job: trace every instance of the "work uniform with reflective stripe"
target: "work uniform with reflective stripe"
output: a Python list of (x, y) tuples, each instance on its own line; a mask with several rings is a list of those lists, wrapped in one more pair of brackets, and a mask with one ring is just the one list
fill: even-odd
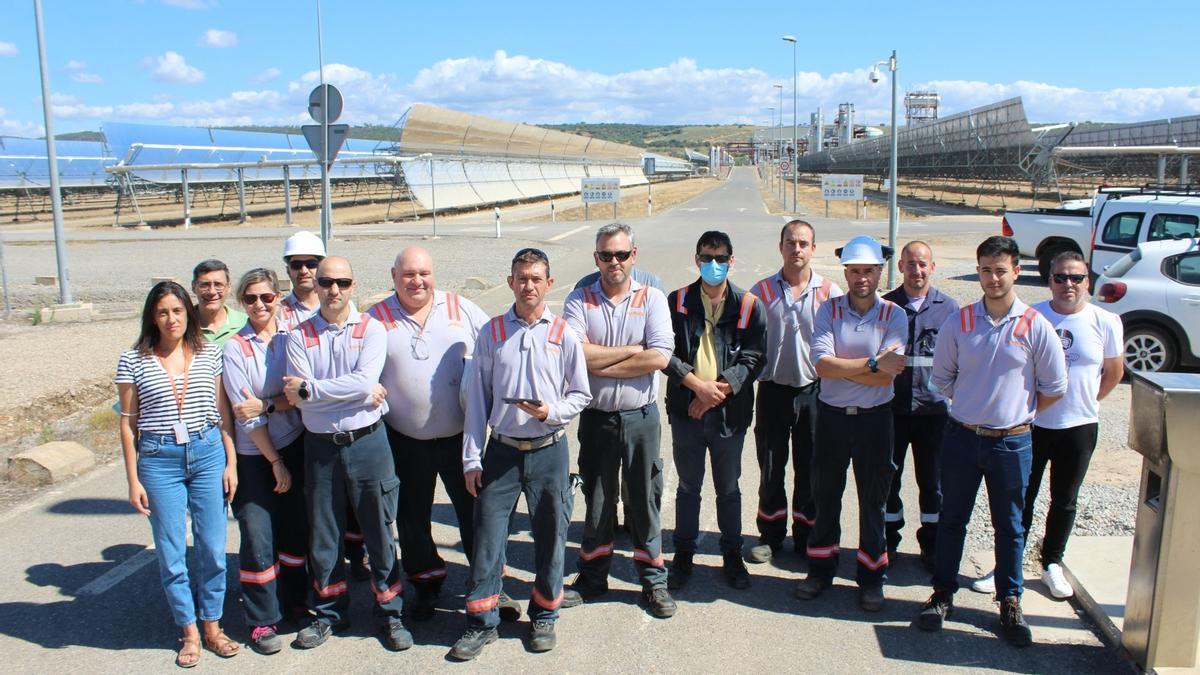
[[(759, 542), (779, 549), (786, 538), (790, 512), (794, 544), (802, 552), (815, 516), (811, 485), (811, 464), (816, 425), (818, 384), (810, 353), (815, 315), (822, 304), (844, 294), (839, 286), (814, 271), (800, 294), (795, 296), (789, 283), (780, 271), (758, 282), (752, 290), (764, 305), (766, 318), (766, 364), (758, 382), (754, 433), (760, 475), (756, 523), (760, 534)], [(790, 511), (785, 480), (790, 456), (793, 475)]]
[(882, 297), (903, 308), (908, 320), (908, 336), (905, 351), (908, 366), (894, 379), (893, 421), (894, 433), (893, 462), (896, 466), (891, 485), (885, 516), (889, 554), (898, 549), (905, 520), (901, 492), (904, 467), (908, 446), (912, 446), (914, 476), (917, 484), (920, 510), (920, 526), (916, 534), (922, 562), (931, 565), (935, 549), (938, 517), (941, 507), (941, 491), (937, 459), (946, 422), (947, 406), (945, 398), (928, 387), (939, 329), (946, 319), (959, 311), (958, 302), (931, 286), (922, 298), (910, 298), (902, 285)]
[[(840, 517), (848, 465), (853, 465), (859, 510), (859, 543), (856, 580), (861, 587), (881, 586), (889, 563), (885, 540), (884, 511), (894, 469), (892, 461), (893, 437), (891, 402), (894, 394), (890, 380), (884, 385), (862, 384), (845, 378), (823, 377), (820, 386), (816, 449), (813, 460), (813, 478), (816, 521), (810, 533), (807, 549), (810, 576), (832, 578), (836, 572), (840, 547)], [(827, 357), (850, 359), (873, 357), (889, 347), (903, 355), (908, 324), (903, 310), (891, 302), (873, 295), (871, 307), (861, 315), (852, 305), (850, 295), (833, 299), (819, 309), (814, 326), (812, 357), (815, 365)]]
[[(632, 378), (614, 378), (588, 374), (593, 400), (581, 414), (579, 430), (580, 451), (578, 460), (587, 509), (578, 565), (580, 572), (596, 586), (606, 586), (613, 552), (613, 525), (619, 493), (618, 473), (623, 470), (628, 488), (625, 500), (627, 520), (634, 550), (634, 563), (645, 589), (666, 588), (667, 575), (662, 556), (660, 514), (663, 485), (660, 440), (661, 431), (657, 402), (659, 370)], [(639, 345), (669, 360), (673, 346), (673, 335), (666, 296), (660, 291), (631, 279), (628, 291), (614, 301), (606, 296), (600, 281), (573, 291), (565, 300), (563, 316), (572, 330), (590, 344), (608, 347)]]
[(282, 324), (281, 330), (285, 332), (293, 329), (300, 324), (310, 319), (319, 312), (320, 306), (310, 308), (303, 304), (293, 292), (282, 300), (277, 311), (277, 320)]
[[(465, 421), (462, 464), (464, 472), (481, 471), (482, 487), (478, 490), (475, 512), (476, 541), (466, 605), (469, 626), (493, 627), (499, 624), (498, 604), (510, 516), (519, 496), (524, 493), (532, 524), (535, 576), (529, 610), (531, 620), (556, 621), (562, 598), (562, 582), (566, 532), (572, 503), (565, 427), (591, 400), (585, 359), (579, 339), (563, 320), (546, 309), (536, 321), (528, 323), (510, 310), (492, 319), (480, 333), (471, 362)], [(549, 407), (547, 419), (541, 422), (504, 398), (536, 399)], [(485, 441), (488, 425), (492, 428), (490, 440)]]
[(448, 571), (431, 533), (432, 507), (438, 475), (456, 512), (463, 549), (469, 560), (473, 553), (474, 536), (473, 519), (474, 500), (464, 485), (461, 460), (463, 416), (459, 388), (479, 331), (488, 321), (487, 315), (472, 302), (453, 293), (435, 290), (423, 325), (408, 313), (395, 293), (371, 307), (367, 312), (385, 327), (387, 335), (387, 358), (380, 381), (387, 391), (388, 412), (384, 417), (397, 474), (401, 482), (398, 522), (403, 565), (410, 582), (439, 588)]
[(387, 402), (375, 407), (372, 399), (386, 359), (386, 329), (378, 322), (352, 308), (344, 325), (331, 324), (319, 313), (288, 333), (288, 375), (305, 380), (310, 396), (298, 404), (305, 427), (305, 484), (311, 528), (310, 572), (313, 586), (312, 609), (321, 623), (335, 624), (346, 616), (349, 603), (341, 543), (346, 530), (346, 501), (357, 518), (370, 561), (371, 583), (376, 600), (375, 613), (384, 623), (400, 622), (403, 599), (403, 581), (391, 527), (396, 517), (399, 485), (385, 431), (379, 421), (387, 409)]

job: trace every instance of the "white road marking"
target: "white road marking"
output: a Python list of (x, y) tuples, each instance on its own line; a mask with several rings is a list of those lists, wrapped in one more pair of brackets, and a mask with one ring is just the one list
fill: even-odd
[(559, 234), (549, 238), (548, 241), (558, 241), (574, 234), (590, 228), (592, 225), (584, 225), (579, 227), (578, 227)]
[(155, 549), (148, 548), (141, 551), (82, 587), (76, 591), (76, 596), (96, 596), (101, 595), (125, 579), (156, 559)]

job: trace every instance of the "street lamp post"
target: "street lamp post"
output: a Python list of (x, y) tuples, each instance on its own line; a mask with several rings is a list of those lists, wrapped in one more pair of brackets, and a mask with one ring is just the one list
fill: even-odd
[[(779, 104), (778, 108), (779, 114), (779, 124), (776, 131), (776, 142), (778, 154), (777, 162), (782, 162), (784, 154), (782, 130), (783, 104), (783, 84), (772, 85), (779, 90)], [(779, 163), (776, 166), (778, 178), (779, 197), (783, 204), (786, 210), (786, 199), (783, 184), (782, 174), (779, 170)]]
[(798, 192), (798, 172), (796, 166), (796, 161), (798, 158), (797, 113), (797, 40), (793, 35), (784, 35), (782, 39), (793, 44), (793, 116), (792, 155), (791, 168), (793, 177), (792, 186), (792, 213), (798, 212), (797, 196)]
[(438, 238), (437, 229), (436, 191), (433, 158), (432, 153), (427, 152), (418, 155), (418, 159), (427, 159), (429, 164), (431, 195), (431, 206), (433, 221), (433, 237)]
[[(897, 176), (898, 139), (897, 116), (897, 81), (896, 72), (898, 67), (895, 49), (888, 60), (876, 63), (872, 68), (870, 75), (871, 83), (877, 83), (880, 78), (878, 69), (880, 65), (886, 65), (891, 73), (891, 136), (889, 166), (889, 192), (888, 196), (889, 218), (889, 245), (895, 252), (898, 235)], [(887, 284), (889, 288), (894, 287), (895, 265), (889, 263)]]
[[(768, 163), (771, 164), (769, 176), (775, 177), (776, 169), (772, 160), (771, 162), (771, 145), (775, 142), (772, 140), (768, 140), (767, 151)], [(770, 119), (768, 127), (773, 130), (775, 123), (775, 115), (776, 107), (769, 107), (770, 115)]]
[[(55, 250), (59, 289), (59, 302), (64, 305), (72, 304), (74, 300), (72, 293), (67, 257), (55, 139), (54, 134), (53, 116), (44, 35), (41, 0), (34, 0), (35, 20), (46, 140)], [(9, 293), (7, 281), (5, 287), (5, 294)]]

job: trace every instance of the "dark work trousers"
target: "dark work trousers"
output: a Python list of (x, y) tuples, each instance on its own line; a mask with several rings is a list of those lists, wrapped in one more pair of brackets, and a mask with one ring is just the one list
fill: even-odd
[(439, 589), (447, 573), (446, 564), (439, 554), (431, 532), (432, 512), (436, 483), (439, 476), (455, 510), (464, 551), (469, 561), (473, 555), (474, 539), (473, 509), (475, 500), (466, 489), (462, 465), (463, 434), (438, 439), (420, 440), (406, 436), (388, 427), (388, 437), (401, 486), (398, 515), (398, 527), (404, 570), (410, 582)]
[(1060, 564), (1076, 517), (1078, 494), (1098, 440), (1098, 423), (1091, 423), (1064, 429), (1052, 429), (1034, 426), (1032, 430), (1032, 466), (1026, 496), (1022, 522), (1026, 532), (1030, 530), (1034, 512), (1034, 504), (1048, 463), (1050, 467), (1050, 502), (1046, 517), (1045, 534), (1041, 549), (1041, 562), (1043, 567), (1053, 564)]
[(722, 436), (722, 422), (720, 416), (710, 411), (699, 420), (686, 416), (668, 415), (672, 433), (673, 458), (678, 478), (676, 501), (676, 525), (672, 540), (676, 551), (695, 553), (699, 531), (699, 518), (701, 507), (701, 489), (704, 478), (706, 456), (711, 453), (713, 484), (716, 495), (717, 523), (721, 534), (719, 544), (722, 552), (742, 550), (741, 495), (739, 485), (742, 450), (745, 438), (745, 431), (726, 436)]
[(385, 429), (381, 426), (348, 446), (339, 446), (312, 433), (305, 434), (305, 476), (311, 526), (310, 563), (309, 569), (313, 584), (312, 608), (320, 621), (333, 624), (345, 617), (349, 601), (342, 547), (347, 517), (347, 501), (359, 521), (370, 562), (372, 589), (376, 597), (375, 614), (387, 623), (400, 622), (403, 602), (402, 573), (391, 528), (396, 516), (399, 486)]
[(816, 428), (818, 381), (802, 389), (761, 380), (758, 384), (754, 432), (760, 476), (757, 521), (760, 542), (779, 549), (786, 537), (789, 511), (785, 478), (790, 455), (793, 474), (791, 507), (792, 535), (797, 550), (803, 551), (811, 528), (815, 521), (815, 509), (812, 498), (811, 469), (813, 446)]
[(278, 452), (292, 477), (292, 485), (287, 492), (278, 495), (274, 490), (276, 483), (271, 463), (262, 455), (239, 455), (237, 463), (238, 485), (232, 505), (240, 530), (239, 573), (247, 624), (251, 626), (270, 626), (282, 621), (284, 610), (305, 609), (308, 587), (307, 579), (308, 521), (304, 496), (304, 434)]
[(536, 450), (522, 451), (493, 439), (489, 440), (482, 461), (482, 485), (475, 503), (475, 550), (472, 562), (470, 589), (466, 599), (468, 626), (475, 628), (490, 628), (499, 625), (498, 604), (511, 516), (519, 495), (524, 494), (529, 511), (534, 548), (535, 579), (528, 613), (532, 621), (556, 621), (563, 596), (563, 575), (566, 535), (573, 499), (570, 490), (568, 444), (565, 435), (553, 444)]
[(353, 561), (362, 560), (365, 553), (364, 549), (362, 529), (358, 522), (347, 496), (347, 500), (344, 506), (347, 518), (345, 534), (343, 538), (344, 544), (344, 555), (345, 559)]
[(911, 444), (915, 479), (918, 487), (918, 497), (920, 512), (920, 524), (916, 536), (922, 555), (933, 556), (936, 549), (936, 535), (938, 519), (941, 508), (941, 491), (938, 464), (938, 456), (947, 419), (947, 415), (903, 415), (893, 413), (894, 443), (893, 462), (896, 468), (892, 481), (885, 514), (888, 551), (893, 552), (897, 550), (902, 539), (901, 531), (905, 525), (903, 501), (900, 494), (907, 449)]
[(893, 430), (891, 408), (885, 406), (851, 415), (820, 402), (818, 415), (816, 448), (813, 459), (813, 487), (816, 506), (816, 523), (810, 535), (807, 550), (810, 574), (826, 578), (835, 577), (840, 549), (840, 518), (848, 465), (853, 464), (859, 509), (859, 544), (856, 580), (860, 587), (880, 586), (885, 578), (888, 564), (884, 526), (884, 510), (895, 466), (892, 462)]
[(585, 527), (579, 553), (578, 570), (594, 584), (606, 584), (613, 553), (613, 525), (620, 487), (618, 472), (623, 470), (628, 491), (625, 501), (628, 516), (626, 522), (632, 539), (634, 563), (644, 588), (666, 588), (667, 575), (662, 554), (660, 509), (663, 489), (662, 462), (660, 454), (660, 415), (656, 404), (652, 403), (637, 409), (614, 412), (586, 409), (581, 413), (578, 436), (580, 443), (578, 463), (586, 505)]

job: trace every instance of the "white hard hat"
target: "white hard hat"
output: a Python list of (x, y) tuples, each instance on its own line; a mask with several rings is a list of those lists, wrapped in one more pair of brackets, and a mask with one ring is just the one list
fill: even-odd
[(887, 259), (892, 256), (892, 249), (882, 245), (873, 238), (867, 235), (859, 235), (848, 241), (844, 247), (835, 250), (835, 254), (839, 256), (842, 265), (863, 264), (885, 264)]
[(286, 240), (283, 251), (283, 257), (285, 261), (291, 256), (300, 255), (309, 255), (321, 258), (326, 257), (326, 251), (322, 242), (319, 237), (312, 233), (307, 231), (302, 231), (293, 235)]

